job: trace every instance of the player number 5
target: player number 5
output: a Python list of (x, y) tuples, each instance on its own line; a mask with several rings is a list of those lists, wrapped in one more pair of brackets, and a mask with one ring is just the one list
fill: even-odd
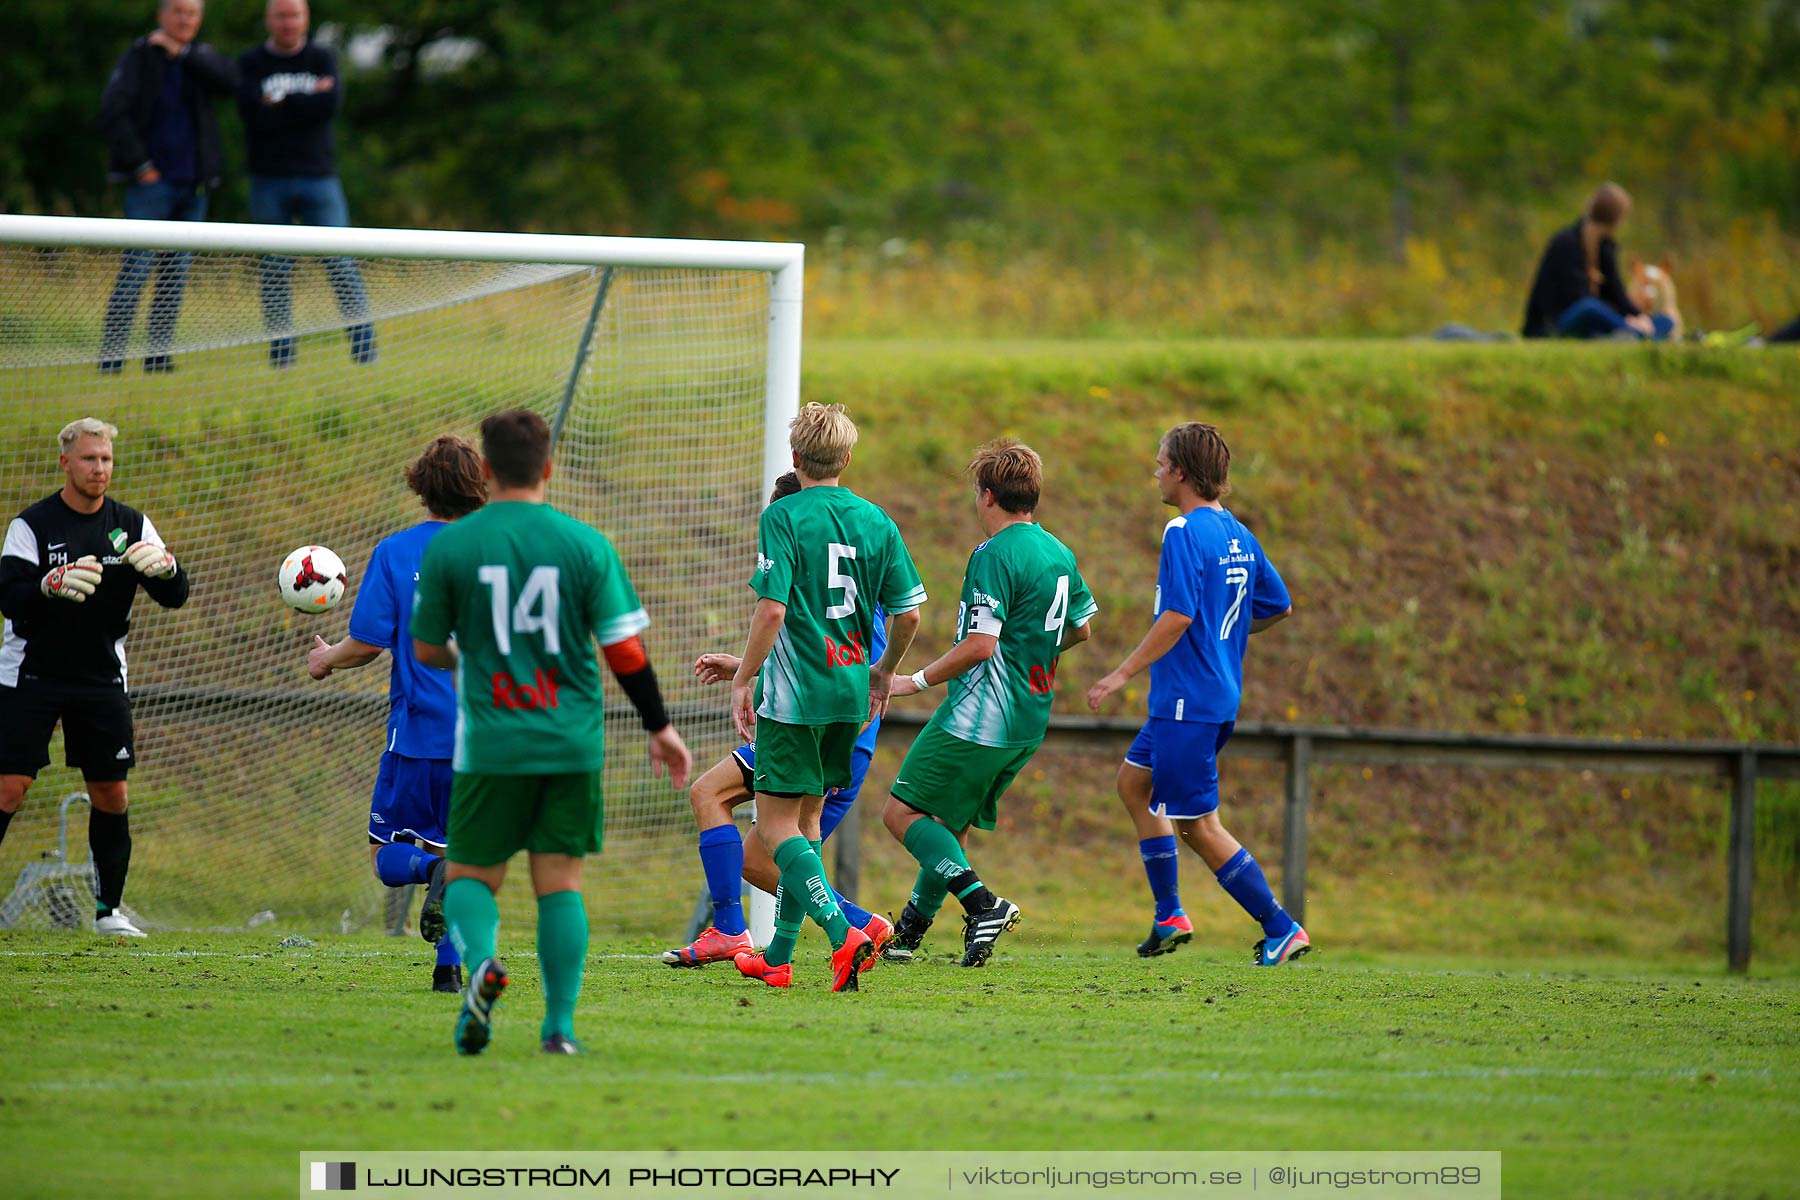
[(490, 588), (490, 607), (496, 646), (503, 656), (511, 654), (511, 633), (537, 633), (543, 636), (546, 653), (560, 655), (559, 594), (559, 570), (552, 566), (536, 566), (530, 573), (516, 603), (511, 602), (509, 573), (505, 565), (484, 565), (478, 568), (478, 579)]
[(840, 619), (851, 615), (856, 611), (857, 585), (854, 579), (848, 575), (840, 573), (840, 564), (844, 559), (855, 560), (857, 556), (856, 546), (831, 542), (828, 546), (828, 588), (843, 591), (844, 599), (842, 603), (829, 606), (825, 614), (828, 619)]

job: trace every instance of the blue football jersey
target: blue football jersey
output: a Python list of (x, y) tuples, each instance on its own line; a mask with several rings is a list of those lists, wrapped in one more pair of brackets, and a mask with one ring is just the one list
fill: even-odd
[(1152, 665), (1148, 715), (1154, 718), (1221, 723), (1235, 721), (1241, 700), (1243, 663), (1252, 620), (1280, 614), (1291, 602), (1283, 581), (1250, 531), (1227, 510), (1202, 506), (1171, 520), (1164, 530), (1153, 615), (1173, 610), (1193, 618), (1178, 644)]
[(349, 626), (350, 637), (389, 650), (392, 664), (389, 686), (390, 709), (387, 732), (387, 750), (410, 758), (452, 758), (457, 711), (453, 672), (425, 666), (413, 655), (410, 628), (415, 583), (426, 546), (447, 523), (430, 519), (380, 541), (360, 582)]
[[(886, 650), (888, 638), (887, 629), (887, 614), (881, 606), (877, 605), (874, 612), (874, 624), (870, 641), (869, 663), (873, 664), (881, 659)], [(857, 746), (872, 754), (874, 750), (881, 722), (877, 720), (868, 725), (858, 737)], [(854, 785), (860, 788), (860, 780), (855, 780)]]

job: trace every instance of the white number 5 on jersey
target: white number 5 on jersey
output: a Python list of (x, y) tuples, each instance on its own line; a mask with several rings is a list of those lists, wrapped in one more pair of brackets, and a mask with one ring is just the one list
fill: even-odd
[(828, 547), (828, 588), (844, 591), (844, 599), (842, 603), (830, 605), (824, 615), (829, 619), (840, 619), (856, 613), (857, 585), (853, 577), (839, 572), (842, 560), (856, 560), (857, 548), (853, 545), (830, 543)]

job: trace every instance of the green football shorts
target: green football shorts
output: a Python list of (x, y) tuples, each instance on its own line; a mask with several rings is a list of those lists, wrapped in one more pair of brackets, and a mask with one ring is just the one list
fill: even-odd
[(998, 800), (1038, 747), (989, 747), (969, 742), (951, 735), (936, 724), (927, 724), (911, 745), (891, 789), (893, 796), (912, 808), (940, 819), (950, 829), (956, 832), (971, 825), (985, 831), (996, 827)]
[(758, 720), (756, 729), (754, 786), (757, 793), (775, 795), (823, 796), (829, 788), (851, 786), (854, 747), (862, 727), (858, 722), (841, 722), (819, 725), (788, 725), (765, 717)]
[(495, 866), (509, 861), (519, 850), (580, 856), (601, 851), (603, 836), (602, 774), (599, 770), (550, 775), (513, 775), (457, 773), (453, 781), (448, 824), (446, 857), (452, 862), (475, 866)]

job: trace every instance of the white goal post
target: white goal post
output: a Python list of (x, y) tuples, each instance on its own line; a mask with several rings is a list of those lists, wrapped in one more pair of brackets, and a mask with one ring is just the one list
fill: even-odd
[[(785, 243), (0, 216), (0, 521), (57, 489), (56, 430), (87, 414), (120, 426), (113, 495), (148, 514), (195, 578), (195, 599), (172, 614), (139, 597), (127, 650), (141, 765), (132, 774), (135, 854), (125, 902), (154, 926), (233, 928), (270, 910), (284, 926), (380, 927), (381, 893), (359, 848), (385, 712), (386, 661), (315, 684), (298, 658), (314, 632), (342, 637), (354, 599), (318, 619), (285, 615), (271, 583), (285, 545), (329, 544), (351, 565), (353, 590), (375, 541), (421, 517), (398, 474), (436, 432), (471, 434), (483, 415), (507, 406), (535, 407), (554, 417), (560, 444), (551, 502), (602, 527), (619, 546), (655, 623), (650, 636), (673, 711), (702, 771), (735, 743), (722, 693), (700, 691), (686, 667), (700, 650), (738, 648), (758, 510), (790, 462), (787, 425), (799, 406), (804, 246)], [(650, 785), (637, 725), (615, 695), (608, 711), (608, 848), (590, 869), (597, 924), (663, 937), (680, 932), (700, 883), (686, 798)], [(62, 764), (60, 740), (0, 851), (0, 894), (57, 839), (54, 799), (80, 783)], [(637, 904), (619, 873), (651, 878), (663, 894)], [(515, 887), (508, 913), (522, 912), (527, 888)]]

